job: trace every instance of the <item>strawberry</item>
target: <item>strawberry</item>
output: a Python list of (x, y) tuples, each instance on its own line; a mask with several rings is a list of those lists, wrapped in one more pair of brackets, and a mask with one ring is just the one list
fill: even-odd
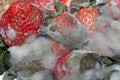
[(79, 69), (79, 62), (81, 58), (82, 54), (79, 52), (73, 52), (75, 51), (71, 52), (67, 54), (65, 54), (58, 58), (57, 62), (56, 63), (54, 68), (53, 69), (53, 76), (55, 79), (56, 80), (79, 80), (80, 78), (79, 74), (80, 76)]
[(52, 40), (50, 40), (51, 50), (53, 54), (57, 57), (61, 57), (60, 56), (71, 52), (71, 50), (63, 45), (56, 42)]
[(110, 12), (111, 10), (111, 15), (113, 19), (115, 19), (120, 20), (120, 0), (107, 0), (107, 4), (109, 8)]
[(42, 23), (43, 22), (42, 17), (42, 13), (39, 9), (28, 3), (21, 1), (17, 1), (13, 3), (10, 7), (2, 16), (0, 22), (0, 28), (2, 37), (6, 44), (9, 46), (22, 45), (26, 40), (27, 39), (32, 36), (37, 37), (39, 35), (39, 31)]
[(57, 25), (56, 31), (57, 31), (62, 35), (70, 35), (70, 34), (73, 30), (74, 29), (77, 27), (78, 27), (77, 21), (75, 21), (75, 20), (70, 14), (66, 13), (62, 13), (61, 15), (55, 17), (54, 19)]
[(53, 39), (61, 44), (62, 44), (70, 48), (77, 48), (81, 46), (82, 48), (81, 43), (86, 39), (87, 33), (84, 28), (83, 28), (81, 24), (79, 24), (79, 23), (75, 17), (69, 13), (65, 12), (57, 16), (55, 16), (55, 17), (51, 19), (46, 19), (49, 21), (46, 21), (46, 25), (44, 25), (49, 27), (45, 27), (40, 30), (42, 31)]
[(69, 59), (71, 56), (71, 54), (65, 54), (61, 56), (57, 61), (55, 67), (53, 71), (53, 76), (54, 76), (56, 80), (63, 80), (64, 76), (69, 75), (72, 73), (71, 68), (69, 67), (67, 63)]
[(98, 10), (94, 7), (85, 7), (81, 9), (77, 12), (76, 17), (79, 21), (79, 22), (83, 24), (85, 28), (88, 32), (93, 32), (93, 34), (96, 30), (96, 28), (95, 24), (96, 20), (99, 15), (99, 14)]

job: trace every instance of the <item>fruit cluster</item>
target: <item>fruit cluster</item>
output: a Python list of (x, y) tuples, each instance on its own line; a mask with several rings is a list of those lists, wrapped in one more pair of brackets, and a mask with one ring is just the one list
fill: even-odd
[[(2, 37), (3, 40), (8, 47), (17, 46), (21, 46), (25, 44), (29, 44), (30, 43), (39, 37), (43, 36), (49, 38), (49, 44), (50, 42), (52, 52), (53, 52), (57, 59), (55, 66), (52, 71), (55, 80), (63, 80), (64, 77), (72, 74), (76, 74), (76, 73), (68, 64), (68, 62), (72, 55), (72, 50), (77, 49), (75, 48), (79, 49), (84, 47), (84, 42), (88, 39), (94, 36), (98, 31), (103, 30), (103, 28), (101, 29), (97, 29), (96, 22), (98, 17), (101, 16), (101, 13), (97, 7), (93, 5), (90, 5), (79, 7), (79, 9), (73, 13), (71, 11), (72, 7), (73, 7), (77, 6), (75, 5), (71, 7), (72, 0), (17, 0), (19, 1), (14, 1), (9, 8), (5, 11), (0, 20), (0, 33)], [(118, 20), (120, 19), (120, 15), (114, 15), (117, 14), (115, 13), (120, 14), (120, 1), (118, 0), (107, 0), (106, 4), (109, 9), (111, 10), (110, 13), (110, 17), (113, 19)], [(60, 5), (57, 4), (59, 3)]]

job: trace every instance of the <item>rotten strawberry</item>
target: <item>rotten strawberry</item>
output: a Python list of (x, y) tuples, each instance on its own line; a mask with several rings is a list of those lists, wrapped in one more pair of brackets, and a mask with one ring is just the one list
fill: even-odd
[(79, 80), (80, 77), (79, 74), (80, 76), (79, 71), (79, 62), (81, 58), (82, 54), (78, 52), (73, 52), (75, 51), (71, 52), (67, 54), (62, 55), (57, 61), (54, 68), (53, 69), (53, 75), (55, 79), (56, 80)]
[(0, 22), (0, 29), (2, 37), (6, 44), (9, 46), (22, 45), (27, 39), (31, 37), (35, 37), (39, 35), (39, 31), (41, 27), (41, 25), (43, 21), (42, 17), (42, 13), (39, 9), (35, 7), (31, 4), (27, 3), (23, 1), (17, 1), (13, 3), (10, 7), (2, 16)]
[(74, 29), (78, 27), (77, 21), (75, 21), (75, 20), (72, 16), (67, 13), (64, 13), (60, 15), (55, 17), (54, 19), (57, 25), (56, 31), (57, 31), (62, 35), (66, 35), (67, 33), (67, 35), (71, 33)]
[(87, 34), (86, 36), (87, 33), (84, 28), (77, 20), (74, 16), (75, 15), (73, 15), (69, 13), (65, 12), (61, 14), (57, 16), (56, 16), (52, 19), (47, 19), (46, 24), (41, 30), (43, 32), (53, 39), (54, 40), (60, 43), (61, 44), (62, 44), (70, 48), (75, 48), (79, 46), (83, 47), (81, 45), (81, 44), (86, 38)]
[(72, 54), (66, 54), (62, 56), (57, 60), (55, 67), (53, 71), (53, 76), (54, 76), (56, 80), (63, 80), (64, 76), (69, 75), (72, 73), (71, 69), (68, 65), (67, 63), (71, 55)]

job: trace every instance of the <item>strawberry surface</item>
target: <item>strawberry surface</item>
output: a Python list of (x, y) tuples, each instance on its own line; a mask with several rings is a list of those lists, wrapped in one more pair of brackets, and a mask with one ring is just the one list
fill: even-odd
[(56, 63), (55, 67), (53, 71), (53, 76), (54, 76), (56, 80), (63, 80), (64, 77), (71, 74), (72, 73), (72, 69), (69, 67), (67, 63), (69, 59), (71, 56), (71, 54), (65, 54), (59, 58)]
[(42, 17), (42, 12), (31, 4), (21, 1), (17, 1), (13, 3), (10, 7), (2, 16), (0, 22), (0, 28), (2, 37), (6, 44), (9, 46), (22, 45), (26, 40), (27, 39), (32, 36), (36, 36), (35, 37), (39, 35), (39, 31), (42, 23), (43, 22)]
[(69, 35), (70, 35), (70, 34), (73, 30), (73, 29), (77, 28), (78, 25), (74, 18), (69, 14), (67, 13), (62, 13), (61, 15), (57, 16), (54, 18), (57, 24), (57, 26), (56, 31), (57, 31), (62, 35), (67, 35), (65, 34)]
[(85, 29), (89, 32), (95, 32), (96, 31), (96, 27), (95, 24), (96, 20), (99, 15), (99, 14), (98, 10), (94, 7), (85, 7), (81, 9), (77, 12), (76, 16), (77, 18), (80, 22), (81, 23), (84, 25)]

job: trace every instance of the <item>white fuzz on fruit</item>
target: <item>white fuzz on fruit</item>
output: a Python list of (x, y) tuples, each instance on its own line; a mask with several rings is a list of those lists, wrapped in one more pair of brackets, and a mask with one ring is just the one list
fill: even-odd
[(10, 38), (12, 40), (16, 38), (16, 33), (14, 29), (10, 28), (9, 30), (8, 28), (7, 34), (8, 38)]
[(120, 80), (120, 65), (116, 64), (111, 66), (110, 66), (108, 70), (111, 71), (112, 71), (110, 78), (110, 80)]
[(110, 56), (119, 55), (120, 53), (119, 54), (120, 50), (120, 41), (119, 43), (120, 39), (120, 35), (119, 37), (120, 31), (120, 26), (119, 28), (120, 22), (107, 17), (102, 16), (104, 17), (99, 17), (97, 21), (97, 25), (98, 31), (91, 39), (91, 42), (89, 43), (89, 47), (88, 45), (89, 50), (94, 51), (99, 54), (102, 55), (106, 56)]
[(13, 61), (12, 63), (17, 63), (21, 61), (22, 61), (23, 58), (29, 54), (29, 49), (30, 51), (29, 45), (26, 45), (21, 47), (17, 46), (14, 46), (9, 48), (8, 51), (10, 51), (11, 57)]
[(53, 68), (55, 65), (56, 60), (54, 55), (48, 54), (44, 56), (41, 62), (42, 62), (42, 66), (43, 66), (48, 69), (53, 69)]
[(30, 78), (33, 80), (43, 80), (44, 79), (44, 75), (46, 74), (42, 74), (45, 72), (40, 72), (42, 73), (39, 72), (37, 73), (36, 73)]
[(120, 80), (120, 72), (114, 72), (111, 76), (110, 80)]
[[(56, 59), (55, 61), (55, 56), (52, 54), (50, 46), (49, 41), (47, 38), (41, 37), (36, 39), (32, 42), (30, 42), (25, 44), (21, 46), (14, 46), (9, 48), (8, 51), (10, 51), (11, 57), (11, 63), (13, 64), (12, 67), (13, 65), (12, 69), (16, 71), (17, 70), (18, 77), (22, 79), (23, 80), (45, 80), (43, 79), (47, 77), (44, 76), (50, 76), (51, 74), (52, 73), (48, 74), (49, 70), (53, 69)], [(30, 66), (32, 67), (29, 67)]]

